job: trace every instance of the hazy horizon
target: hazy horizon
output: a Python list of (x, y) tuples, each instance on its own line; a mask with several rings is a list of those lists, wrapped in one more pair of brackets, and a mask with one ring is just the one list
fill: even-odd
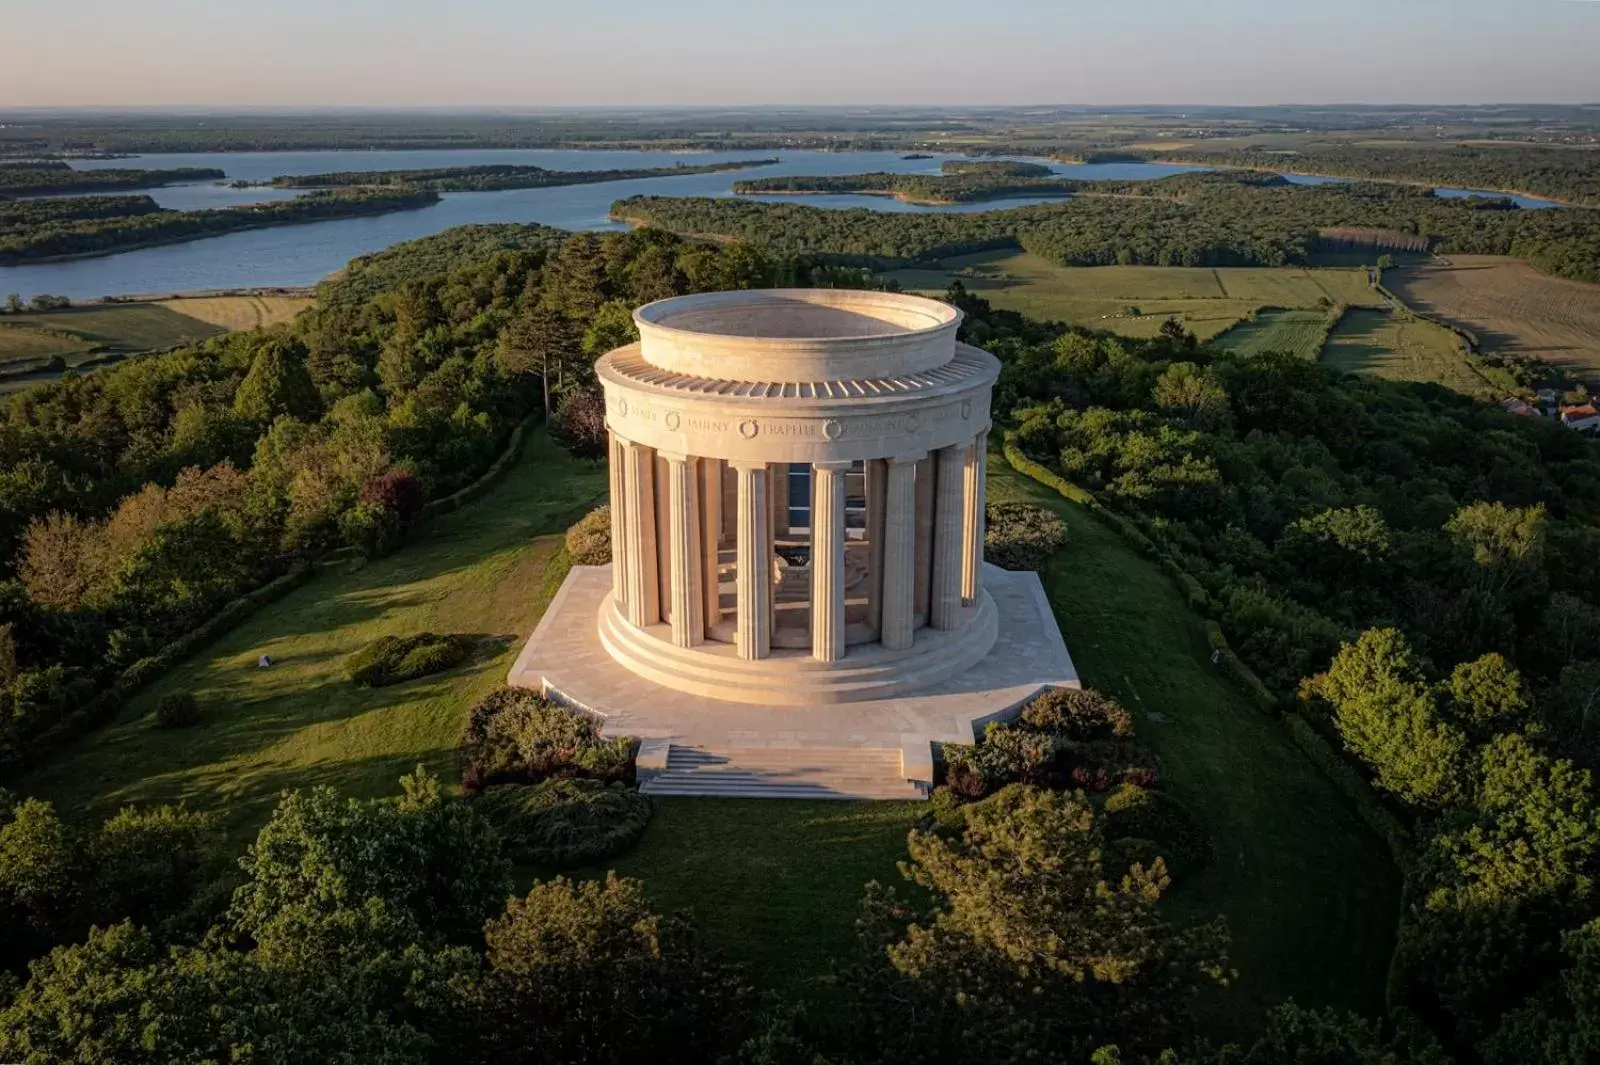
[(39, 7), (9, 15), (7, 27), (28, 44), (0, 67), (0, 109), (40, 108), (493, 110), (650, 107), (1182, 107), (1527, 104), (1579, 104), (1600, 101), (1600, 2), (1589, 0), (1350, 0), (1330, 6), (1295, 0), (1134, 0), (1099, 5), (1076, 0), (992, 0), (981, 7), (930, 0), (909, 12), (838, 0), (766, 5), (730, 0), (621, 0), (591, 5), (464, 0), (444, 9), (415, 0), (283, 0), (267, 9), (194, 0), (154, 0), (144, 5), (78, 0), (67, 10)]

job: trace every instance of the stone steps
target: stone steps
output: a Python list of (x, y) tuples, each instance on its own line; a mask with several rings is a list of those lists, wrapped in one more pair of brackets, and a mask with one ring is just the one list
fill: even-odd
[(641, 793), (657, 796), (707, 796), (724, 797), (918, 801), (926, 797), (920, 786), (904, 779), (900, 750), (891, 747), (710, 747), (672, 744), (668, 750), (665, 768), (640, 784)]

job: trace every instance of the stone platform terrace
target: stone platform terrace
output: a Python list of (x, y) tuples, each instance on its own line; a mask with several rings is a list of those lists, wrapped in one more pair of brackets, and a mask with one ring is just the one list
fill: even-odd
[(1036, 692), (1049, 687), (1080, 687), (1079, 679), (1036, 574), (1006, 571), (984, 563), (982, 584), (997, 610), (998, 636), (991, 651), (975, 664), (937, 683), (859, 701), (794, 706), (732, 701), (693, 695), (657, 684), (620, 665), (603, 646), (597, 621), (613, 592), (613, 571), (608, 567), (574, 567), (508, 675), (508, 683), (531, 689), (602, 718), (605, 735), (639, 737), (641, 791), (656, 794), (858, 799), (917, 799), (925, 796), (933, 777), (933, 744), (973, 742), (988, 721), (1005, 718)]

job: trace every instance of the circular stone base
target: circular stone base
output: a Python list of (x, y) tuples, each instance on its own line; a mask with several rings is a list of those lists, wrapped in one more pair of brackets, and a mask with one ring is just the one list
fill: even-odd
[(981, 591), (976, 605), (963, 610), (962, 624), (954, 630), (917, 629), (912, 648), (893, 652), (876, 643), (849, 647), (839, 663), (820, 663), (806, 651), (775, 648), (769, 657), (757, 660), (741, 659), (732, 644), (706, 643), (690, 649), (673, 645), (666, 624), (639, 629), (626, 622), (612, 596), (605, 596), (599, 610), (599, 639), (613, 660), (635, 674), (666, 687), (700, 697), (735, 702), (791, 706), (844, 703), (881, 698), (939, 683), (972, 667), (985, 658), (997, 642), (999, 611), (987, 591)]

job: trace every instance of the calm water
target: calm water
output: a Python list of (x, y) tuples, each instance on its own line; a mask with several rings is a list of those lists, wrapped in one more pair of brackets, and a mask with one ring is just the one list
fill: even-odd
[[(513, 191), (447, 194), (434, 206), (384, 215), (250, 231), (77, 261), (0, 267), (0, 293), (57, 294), (74, 298), (257, 286), (311, 285), (357, 256), (466, 223), (537, 222), (566, 229), (624, 229), (606, 217), (612, 201), (633, 195), (731, 196), (734, 181), (756, 176), (835, 175), (877, 171), (934, 175), (948, 156), (906, 161), (897, 152), (756, 151), (682, 154), (658, 151), (588, 150), (371, 151), (156, 154), (123, 159), (75, 161), (80, 168), (204, 166), (222, 169), (229, 180), (264, 180), (278, 175), (503, 163), (571, 170), (658, 167), (779, 156), (780, 164), (748, 170)], [(205, 183), (150, 191), (161, 207), (195, 209), (293, 198), (295, 190), (231, 189), (225, 184)], [(761, 198), (831, 208), (863, 207), (881, 211), (979, 211), (1056, 201), (1061, 197), (1014, 199), (938, 207), (913, 205), (878, 196), (827, 195)], [(1090, 180), (1143, 180), (1206, 168), (1166, 164), (1117, 163), (1093, 165), (1048, 164), (1060, 176)], [(1440, 190), (1442, 194), (1468, 195), (1467, 190)], [(1293, 178), (1310, 184), (1328, 179)]]

